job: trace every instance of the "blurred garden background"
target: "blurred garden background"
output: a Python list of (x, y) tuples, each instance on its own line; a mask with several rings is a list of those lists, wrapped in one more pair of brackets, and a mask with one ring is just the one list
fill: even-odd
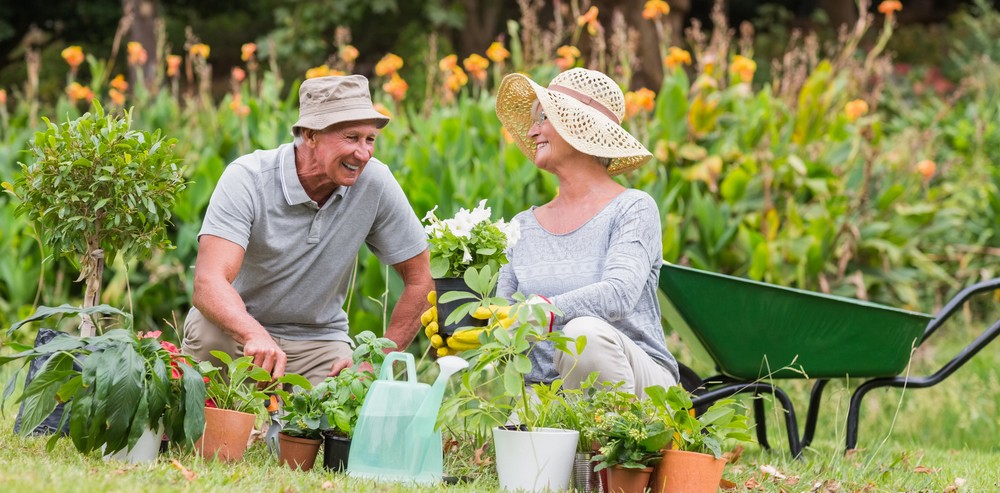
[[(133, 126), (173, 137), (189, 183), (173, 211), (170, 248), (127, 262), (109, 260), (102, 301), (133, 312), (137, 328), (175, 334), (189, 306), (197, 232), (212, 190), (225, 165), (242, 154), (290, 141), (290, 125), (297, 117), (297, 87), (306, 77), (355, 72), (368, 76), (378, 108), (393, 118), (376, 145), (376, 157), (390, 165), (419, 216), (436, 206), (441, 217), (486, 199), (496, 215), (508, 218), (531, 205), (544, 203), (557, 192), (554, 180), (536, 170), (504, 133), (494, 113), (494, 92), (504, 73), (525, 72), (544, 84), (562, 69), (580, 65), (612, 74), (627, 94), (626, 126), (655, 154), (651, 163), (622, 177), (623, 183), (647, 191), (660, 203), (665, 260), (717, 272), (932, 313), (964, 286), (1000, 275), (1000, 44), (1000, 11), (989, 1), (815, 1), (471, 0), (324, 0), (318, 1), (50, 0), (44, 9), (8, 1), (0, 9), (0, 178), (8, 190), (31, 156), (24, 150), (48, 119), (56, 123), (79, 117), (96, 97), (110, 112), (132, 111)], [(997, 451), (1000, 434), (1000, 348), (994, 344), (941, 392), (909, 394), (896, 433), (927, 445)], [(41, 243), (35, 226), (16, 214), (17, 190), (0, 195), (0, 328), (26, 317), (39, 305), (79, 304), (84, 292), (71, 259)], [(366, 250), (359, 252), (353, 296), (348, 300), (352, 331), (380, 330), (402, 283)], [(1000, 313), (1000, 294), (975, 300), (941, 343), (916, 351), (915, 371), (944, 363)], [(881, 424), (862, 428), (862, 439), (889, 424), (901, 393), (887, 390), (862, 419)], [(693, 361), (678, 336), (667, 341), (681, 360), (707, 374), (709, 362)], [(11, 338), (29, 344), (34, 332), (22, 329)]]

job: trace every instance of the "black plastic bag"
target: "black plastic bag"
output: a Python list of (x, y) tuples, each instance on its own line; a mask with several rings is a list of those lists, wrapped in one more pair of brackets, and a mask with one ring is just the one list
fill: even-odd
[[(30, 435), (50, 435), (59, 432), (63, 435), (67, 435), (69, 430), (69, 419), (66, 420), (61, 430), (59, 428), (59, 424), (62, 418), (64, 411), (64, 403), (59, 403), (51, 414), (43, 420), (41, 424), (32, 431)], [(40, 328), (34, 342), (34, 347), (38, 347), (50, 342), (57, 337), (66, 334), (62, 332), (44, 328)], [(40, 356), (30, 362), (28, 372), (24, 385), (25, 389), (49, 358), (51, 356)], [(14, 426), (14, 432), (19, 434), (21, 426), (22, 415), (24, 411), (24, 403), (22, 403), (19, 409)], [(81, 370), (80, 366), (74, 362), (74, 366), (77, 370)]]

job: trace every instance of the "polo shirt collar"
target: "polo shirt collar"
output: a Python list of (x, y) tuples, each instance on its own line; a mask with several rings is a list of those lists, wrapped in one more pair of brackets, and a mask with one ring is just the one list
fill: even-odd
[[(294, 144), (285, 144), (285, 148), (280, 152), (279, 159), (280, 172), (282, 187), (287, 203), (291, 205), (310, 204), (315, 202), (308, 195), (304, 189), (298, 177), (295, 164), (295, 155)], [(338, 186), (331, 199), (335, 196), (339, 196), (343, 197), (346, 193), (348, 187)], [(333, 201), (328, 199), (327, 204)]]

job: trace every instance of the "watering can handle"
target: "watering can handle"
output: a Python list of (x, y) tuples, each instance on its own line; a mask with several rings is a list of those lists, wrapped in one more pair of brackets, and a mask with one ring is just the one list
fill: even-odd
[(379, 376), (379, 380), (394, 380), (393, 362), (402, 361), (406, 362), (407, 377), (407, 381), (412, 382), (417, 382), (415, 371), (415, 365), (413, 355), (407, 352), (395, 351), (387, 355), (382, 365), (381, 371)]

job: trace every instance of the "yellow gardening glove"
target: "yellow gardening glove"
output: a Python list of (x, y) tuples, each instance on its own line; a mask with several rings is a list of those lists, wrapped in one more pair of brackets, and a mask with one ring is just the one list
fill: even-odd
[(443, 337), (439, 333), (439, 329), (436, 304), (436, 292), (431, 290), (428, 294), (427, 299), (432, 306), (422, 314), (420, 319), (421, 324), (424, 328), (424, 332), (430, 341), (432, 347), (436, 350), (435, 354), (439, 357), (448, 355), (453, 353), (446, 344)]

